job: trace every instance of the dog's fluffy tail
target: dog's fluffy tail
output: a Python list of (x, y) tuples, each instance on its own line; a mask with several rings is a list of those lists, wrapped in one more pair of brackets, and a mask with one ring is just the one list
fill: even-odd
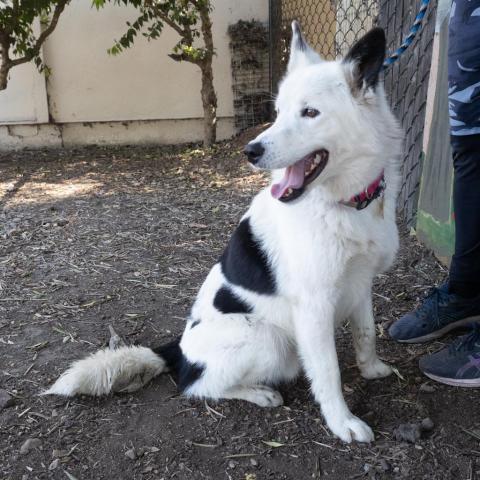
[(68, 396), (83, 394), (94, 396), (101, 396), (113, 392), (132, 392), (138, 390), (155, 377), (165, 371), (170, 367), (176, 368), (176, 359), (181, 355), (181, 351), (178, 339), (163, 347), (156, 348), (155, 351), (149, 348), (138, 346), (123, 346), (114, 350), (106, 349), (100, 350), (86, 358), (74, 362), (66, 372), (62, 374), (50, 388), (42, 393), (42, 395), (54, 394)]

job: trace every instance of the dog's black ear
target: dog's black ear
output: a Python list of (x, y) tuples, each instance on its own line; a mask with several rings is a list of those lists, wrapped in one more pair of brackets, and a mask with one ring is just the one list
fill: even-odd
[(386, 47), (386, 37), (383, 29), (379, 28), (374, 28), (366, 34), (356, 43), (352, 47), (342, 62), (348, 64), (353, 64), (353, 87), (360, 90), (364, 88), (375, 87), (378, 82), (380, 73), (385, 59)]
[(309, 46), (302, 34), (299, 23), (296, 21), (292, 21), (292, 37), (290, 51), (290, 56), (288, 66), (288, 73), (299, 67), (321, 62), (322, 60), (320, 56)]

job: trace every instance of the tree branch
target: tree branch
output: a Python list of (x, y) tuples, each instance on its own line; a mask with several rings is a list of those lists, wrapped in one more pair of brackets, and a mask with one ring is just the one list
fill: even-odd
[(57, 25), (59, 18), (63, 11), (66, 5), (70, 0), (60, 0), (56, 6), (50, 23), (47, 28), (43, 30), (36, 41), (34, 46), (30, 52), (22, 57), (12, 60), (10, 65), (13, 67), (30, 61), (39, 54), (41, 48), (44, 42), (49, 35), (53, 32)]
[(158, 17), (179, 34), (186, 42), (189, 46), (193, 46), (193, 35), (191, 29), (189, 25), (185, 25), (181, 26), (176, 23), (168, 17), (168, 15), (161, 10), (155, 5), (153, 4), (152, 0), (145, 0), (145, 5), (152, 9), (157, 17)]
[(196, 60), (189, 56), (184, 53), (179, 54), (171, 53), (173, 54), (168, 54), (169, 57), (175, 61), (179, 62), (184, 61), (192, 63), (199, 66), (201, 65), (201, 60)]
[(145, 0), (145, 6), (151, 9), (156, 13), (154, 14), (158, 17), (173, 29), (181, 36), (183, 37), (184, 36), (184, 32), (182, 28), (173, 21), (152, 2), (152, 0)]

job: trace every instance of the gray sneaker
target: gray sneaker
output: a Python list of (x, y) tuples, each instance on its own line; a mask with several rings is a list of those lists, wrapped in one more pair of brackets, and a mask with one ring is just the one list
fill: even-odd
[(440, 337), (457, 328), (467, 326), (474, 322), (480, 321), (480, 295), (473, 298), (464, 298), (448, 292), (448, 286), (445, 284), (437, 288), (433, 288), (417, 309), (405, 315), (397, 321), (393, 323), (389, 330), (390, 337), (399, 342), (408, 343), (420, 343), (430, 341)]
[(445, 348), (433, 354), (421, 358), (419, 364), (420, 370), (427, 376), (435, 381), (449, 385), (463, 387), (480, 387), (480, 324), (475, 324), (471, 333), (458, 338), (451, 344)]

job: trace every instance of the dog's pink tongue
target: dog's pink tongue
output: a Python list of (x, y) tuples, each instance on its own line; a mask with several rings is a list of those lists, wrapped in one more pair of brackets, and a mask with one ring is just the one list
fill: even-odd
[(271, 189), (271, 193), (274, 198), (277, 199), (281, 198), (290, 187), (294, 189), (302, 187), (304, 182), (304, 173), (305, 171), (304, 160), (301, 160), (293, 165), (286, 168), (284, 176), (280, 182), (272, 185)]

